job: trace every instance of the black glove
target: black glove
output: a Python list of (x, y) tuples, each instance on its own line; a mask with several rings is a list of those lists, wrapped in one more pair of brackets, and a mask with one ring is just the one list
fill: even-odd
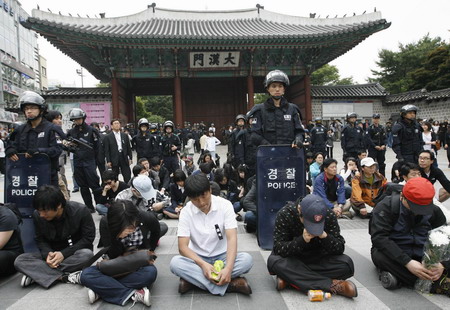
[(39, 153), (38, 149), (36, 148), (32, 148), (30, 149), (29, 149), (25, 152), (29, 155), (32, 156)]
[(303, 148), (303, 142), (301, 137), (296, 137), (292, 144), (294, 144), (299, 148)]
[(14, 148), (8, 148), (5, 153), (5, 157), (9, 158), (10, 157), (17, 154), (18, 153), (16, 149)]

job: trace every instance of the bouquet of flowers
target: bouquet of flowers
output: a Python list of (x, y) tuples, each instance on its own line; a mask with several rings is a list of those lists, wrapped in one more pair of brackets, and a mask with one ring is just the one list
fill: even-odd
[[(424, 254), (422, 263), (427, 269), (439, 263), (450, 259), (450, 226), (442, 226), (437, 228), (430, 231), (427, 243), (425, 245), (424, 250)], [(433, 282), (429, 280), (418, 279), (415, 285), (415, 289), (423, 293), (429, 293)]]

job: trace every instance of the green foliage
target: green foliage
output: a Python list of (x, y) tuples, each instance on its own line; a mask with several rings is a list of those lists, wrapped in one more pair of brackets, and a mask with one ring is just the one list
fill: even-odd
[(136, 103), (136, 110), (137, 118), (148, 118), (149, 122), (162, 123), (166, 120), (173, 120), (173, 105), (171, 96), (144, 96), (142, 97), (136, 97), (135, 101)]
[(341, 78), (337, 67), (333, 65), (326, 64), (311, 74), (311, 84), (316, 85), (348, 85), (355, 84), (352, 77)]
[[(416, 71), (423, 67), (423, 65), (431, 51), (432, 51), (444, 44), (440, 37), (431, 38), (428, 34), (417, 42), (410, 43), (405, 45), (399, 42), (399, 51), (396, 52), (384, 49), (379, 52), (379, 59), (376, 63), (381, 70), (379, 71), (371, 70), (375, 78), (369, 78), (369, 82), (378, 82), (389, 91), (392, 93), (398, 93), (425, 87), (425, 84), (417, 83), (411, 72)], [(415, 73), (421, 75), (420, 71)]]
[(410, 75), (412, 82), (411, 89), (418, 89), (425, 88), (429, 91), (447, 88), (450, 87), (450, 45), (445, 44), (433, 50), (429, 53), (427, 58), (424, 62), (422, 67), (411, 72)]
[(254, 96), (254, 104), (260, 104), (264, 102), (269, 98), (269, 94), (265, 93), (255, 93)]
[(95, 87), (100, 88), (110, 88), (111, 86), (111, 84), (109, 83), (105, 83), (101, 82), (95, 85), (97, 86)]

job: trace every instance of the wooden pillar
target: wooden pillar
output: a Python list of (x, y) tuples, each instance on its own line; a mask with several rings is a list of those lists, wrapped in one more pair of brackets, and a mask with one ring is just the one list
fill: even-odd
[(306, 121), (312, 120), (312, 107), (311, 88), (311, 84), (310, 77), (309, 75), (305, 75), (304, 79), (304, 86), (305, 106), (305, 115)]
[(249, 75), (247, 78), (247, 88), (248, 100), (248, 104), (247, 109), (250, 110), (253, 108), (254, 104), (254, 85), (253, 76)]
[(182, 127), (183, 125), (183, 121), (182, 104), (181, 83), (181, 79), (178, 75), (174, 79), (174, 95), (173, 99), (174, 103), (174, 117), (175, 125), (179, 123)]
[(113, 118), (119, 118), (120, 116), (120, 102), (119, 97), (120, 87), (119, 82), (117, 78), (113, 77), (111, 80), (112, 92), (112, 114)]

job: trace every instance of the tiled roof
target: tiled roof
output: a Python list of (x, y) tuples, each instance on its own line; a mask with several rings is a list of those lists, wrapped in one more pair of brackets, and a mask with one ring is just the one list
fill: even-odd
[(310, 18), (280, 14), (264, 10), (252, 9), (232, 11), (185, 11), (156, 8), (150, 8), (142, 12), (129, 16), (110, 18), (84, 18), (59, 15), (33, 9), (32, 16), (24, 23), (29, 25), (34, 24), (41, 24), (56, 27), (68, 31), (74, 31), (89, 35), (105, 36), (111, 38), (116, 38), (189, 39), (240, 39), (303, 38), (308, 39), (345, 34), (355, 32), (378, 25), (383, 25), (387, 28), (390, 24), (383, 19), (380, 12), (342, 18)]
[(386, 103), (390, 104), (391, 103), (404, 103), (412, 101), (416, 101), (425, 99), (428, 97), (428, 93), (425, 88), (420, 90), (411, 91), (397, 94), (390, 95), (386, 97)]
[(45, 98), (49, 98), (58, 96), (71, 97), (87, 97), (96, 96), (107, 97), (111, 96), (111, 88), (58, 88), (60, 89), (50, 90), (49, 90), (42, 94)]
[(431, 101), (434, 100), (440, 100), (450, 98), (450, 88), (446, 88), (448, 89), (437, 90), (435, 91), (431, 91), (428, 96), (427, 100)]
[(311, 86), (311, 94), (312, 98), (371, 98), (384, 97), (389, 93), (378, 83), (373, 83), (369, 84), (351, 85), (327, 86)]

